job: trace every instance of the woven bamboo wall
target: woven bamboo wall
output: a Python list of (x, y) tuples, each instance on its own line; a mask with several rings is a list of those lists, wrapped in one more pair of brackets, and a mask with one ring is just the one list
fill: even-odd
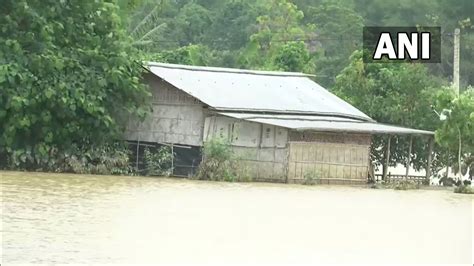
[(290, 135), (288, 165), (288, 182), (293, 183), (307, 182), (308, 180), (318, 183), (363, 183), (367, 182), (367, 176), (369, 168), (369, 157), (370, 143), (371, 139), (369, 135), (354, 134), (293, 132)]
[(170, 143), (186, 145), (201, 146), (202, 142), (203, 127), (204, 121), (203, 104), (193, 97), (179, 90), (171, 85), (151, 74), (145, 75), (145, 80), (150, 86), (152, 90), (152, 102), (153, 112), (143, 122), (131, 116), (124, 136), (126, 140), (165, 143)]

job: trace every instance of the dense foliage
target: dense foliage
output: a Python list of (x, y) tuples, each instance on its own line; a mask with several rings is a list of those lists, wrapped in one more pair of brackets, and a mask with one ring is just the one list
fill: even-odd
[[(362, 26), (414, 26), (419, 25), (442, 26), (442, 64), (428, 64), (429, 72), (449, 80), (452, 74), (452, 33), (456, 27), (461, 28), (461, 82), (463, 86), (474, 84), (474, 51), (473, 47), (474, 37), (474, 3), (470, 0), (458, 0), (455, 5), (451, 1), (405, 0), (392, 2), (384, 0), (192, 0), (173, 1), (169, 0), (119, 0), (124, 18), (128, 21), (128, 30), (133, 39), (140, 42), (139, 48), (150, 53), (172, 52), (187, 45), (198, 45), (207, 48), (213, 56), (205, 64), (216, 66), (249, 68), (256, 69), (278, 69), (273, 60), (276, 52), (284, 45), (296, 41), (304, 42), (307, 50), (301, 53), (310, 53), (311, 63), (303, 70), (317, 76), (317, 81), (329, 88), (334, 84), (336, 75), (349, 63), (349, 56), (356, 50), (362, 49)], [(300, 56), (302, 63), (308, 59), (304, 56)]]
[(123, 33), (117, 5), (104, 1), (76, 1), (4, 0), (0, 7), (0, 150), (1, 158), (0, 164), (4, 165), (15, 161), (15, 167), (33, 169), (50, 164), (55, 158), (65, 154), (75, 146), (100, 146), (119, 137), (126, 118), (131, 114), (142, 116), (149, 110), (145, 100), (149, 94), (146, 88), (140, 83), (141, 67), (133, 59), (138, 52), (130, 46), (129, 38)]
[(461, 160), (461, 171), (463, 175), (468, 171), (471, 178), (474, 176), (474, 90), (472, 89), (467, 90), (458, 97), (455, 94), (451, 87), (446, 89), (439, 91), (437, 97), (436, 108), (440, 110), (440, 115), (444, 119), (442, 124), (436, 131), (436, 139), (443, 147), (451, 151), (457, 156), (461, 145), (461, 158), (457, 158), (454, 161), (451, 157), (455, 171), (459, 171), (459, 159)]

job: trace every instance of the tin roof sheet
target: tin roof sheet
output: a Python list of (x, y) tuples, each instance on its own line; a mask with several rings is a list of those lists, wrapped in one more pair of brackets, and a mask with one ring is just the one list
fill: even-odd
[(430, 131), (421, 130), (389, 125), (366, 121), (336, 117), (316, 116), (278, 115), (243, 114), (226, 112), (220, 112), (219, 114), (248, 121), (278, 126), (298, 130), (309, 130), (335, 132), (346, 132), (374, 134), (408, 134), (429, 135), (433, 135), (434, 133)]
[(370, 117), (351, 105), (328, 91), (309, 78), (309, 75), (301, 73), (245, 70), (225, 68), (202, 67), (148, 62), (148, 69), (157, 76), (215, 109), (220, 110), (244, 110), (318, 114), (348, 117), (368, 121), (373, 121)]

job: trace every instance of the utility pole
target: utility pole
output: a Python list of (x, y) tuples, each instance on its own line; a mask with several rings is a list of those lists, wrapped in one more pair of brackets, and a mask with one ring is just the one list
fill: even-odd
[(459, 78), (460, 58), (460, 29), (456, 28), (454, 32), (454, 47), (453, 68), (453, 86), (456, 91), (456, 92), (459, 97), (459, 86), (460, 86), (459, 82), (460, 78)]
[[(456, 91), (455, 91), (458, 98), (459, 98), (460, 90), (460, 80), (459, 75), (460, 69), (459, 71), (460, 65), (460, 29), (456, 28), (454, 32), (454, 46), (453, 67), (453, 86)], [(461, 182), (462, 178), (461, 167), (461, 154), (462, 156), (461, 149), (462, 148), (461, 141), (461, 132), (459, 126), (458, 128), (459, 139), (458, 156), (458, 177)]]

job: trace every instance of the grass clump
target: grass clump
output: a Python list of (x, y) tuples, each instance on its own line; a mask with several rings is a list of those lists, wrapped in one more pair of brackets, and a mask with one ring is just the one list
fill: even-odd
[(320, 183), (320, 175), (318, 171), (313, 171), (315, 172), (306, 172), (304, 175), (304, 179), (302, 183), (302, 184), (307, 185), (315, 185)]
[(420, 188), (420, 184), (418, 182), (407, 180), (402, 180), (394, 182), (391, 185), (394, 190), (409, 190), (418, 189)]

